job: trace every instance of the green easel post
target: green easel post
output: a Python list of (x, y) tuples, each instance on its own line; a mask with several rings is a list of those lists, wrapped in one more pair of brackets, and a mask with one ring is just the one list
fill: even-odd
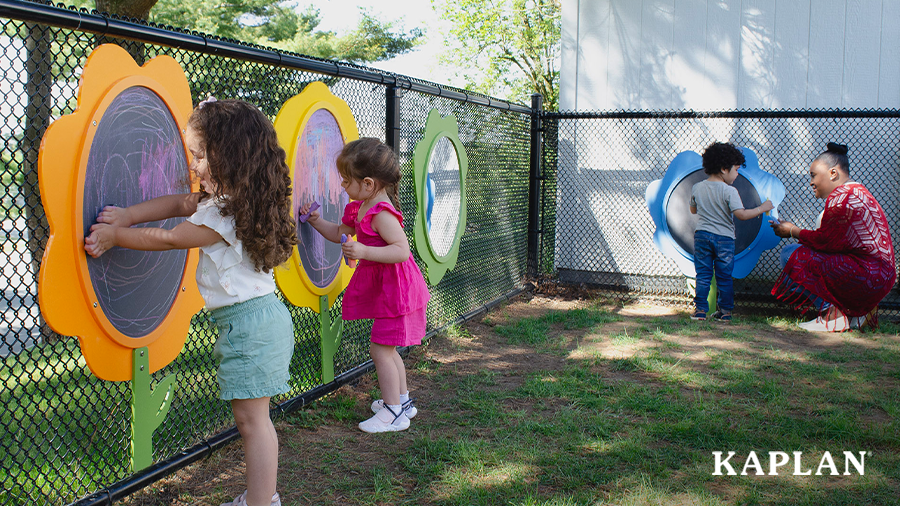
[(131, 465), (133, 473), (139, 471), (151, 465), (153, 449), (152, 444), (152, 435), (165, 418), (169, 410), (173, 396), (175, 375), (165, 376), (155, 390), (151, 390), (150, 385), (149, 360), (149, 349), (145, 347), (133, 350), (133, 375), (131, 383), (132, 397), (132, 437), (131, 446), (132, 454)]
[[(715, 276), (711, 280), (710, 288), (707, 300), (708, 304), (708, 314), (714, 313), (717, 308), (717, 286)], [(687, 283), (689, 288), (696, 296), (696, 278), (687, 278)]]
[(708, 314), (714, 313), (717, 309), (717, 285), (715, 276), (713, 276), (711, 280), (710, 288), (708, 298), (708, 307), (709, 309)]
[(334, 357), (341, 341), (343, 321), (340, 317), (332, 322), (331, 319), (327, 295), (320, 296), (320, 308), (319, 315), (321, 339), (322, 367), (322, 375), (323, 385), (333, 381), (335, 377), (334, 370)]

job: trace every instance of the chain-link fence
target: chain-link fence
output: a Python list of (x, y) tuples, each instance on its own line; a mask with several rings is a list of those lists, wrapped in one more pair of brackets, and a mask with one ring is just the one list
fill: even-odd
[[(430, 332), (463, 318), (520, 290), (526, 273), (530, 108), (363, 67), (318, 60), (218, 39), (45, 4), (0, 0), (1, 91), (0, 116), (3, 190), (0, 197), (2, 285), (0, 339), (0, 505), (108, 504), (237, 438), (228, 404), (217, 399), (216, 366), (212, 351), (215, 331), (205, 310), (194, 316), (184, 349), (175, 361), (153, 376), (153, 387), (169, 373), (176, 376), (176, 393), (169, 413), (153, 436), (153, 467), (133, 475), (129, 469), (131, 396), (128, 382), (99, 381), (87, 368), (76, 338), (55, 334), (42, 322), (37, 299), (37, 276), (49, 232), (41, 204), (37, 176), (37, 158), (43, 133), (52, 121), (75, 110), (81, 71), (90, 52), (101, 42), (119, 43), (141, 64), (161, 54), (173, 57), (187, 74), (194, 104), (209, 95), (247, 99), (273, 119), (281, 106), (310, 82), (322, 81), (351, 108), (361, 135), (385, 139), (398, 150), (402, 166), (401, 205), (411, 243), (415, 209), (412, 172), (413, 150), (424, 134), (425, 118), (431, 109), (456, 116), (468, 159), (467, 198), (468, 218), (456, 265), (432, 291), (427, 317)], [(291, 366), (291, 392), (273, 400), (274, 413), (293, 409), (368, 371), (368, 322), (347, 321), (334, 363), (335, 382), (322, 385), (319, 321), (314, 311), (289, 305), (295, 326), (296, 345)], [(332, 308), (332, 318), (340, 317), (340, 301)]]
[[(644, 199), (648, 184), (662, 178), (677, 153), (690, 150), (699, 153), (713, 141), (726, 141), (755, 151), (761, 169), (778, 177), (785, 185), (786, 197), (779, 207), (779, 216), (805, 228), (814, 228), (825, 201), (815, 199), (809, 185), (809, 164), (832, 140), (850, 146), (851, 178), (865, 185), (884, 208), (894, 240), (900, 237), (900, 110), (881, 111), (764, 111), (705, 113), (682, 112), (662, 113), (544, 113), (544, 179), (542, 260), (545, 272), (550, 265), (561, 282), (599, 285), (616, 291), (642, 294), (688, 303), (692, 294), (675, 263), (654, 247), (652, 238), (656, 228)], [(734, 280), (737, 309), (774, 303), (770, 290), (780, 272), (779, 247), (797, 241), (787, 239), (774, 249), (765, 251), (754, 269), (745, 278)], [(900, 312), (900, 296), (896, 286), (880, 305), (883, 314), (895, 316)]]

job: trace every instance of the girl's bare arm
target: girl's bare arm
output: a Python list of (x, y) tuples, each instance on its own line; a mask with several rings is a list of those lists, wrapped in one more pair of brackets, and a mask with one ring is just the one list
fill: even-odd
[(311, 203), (308, 203), (300, 208), (299, 212), (301, 215), (309, 213), (309, 216), (306, 222), (316, 230), (326, 239), (335, 243), (341, 243), (341, 234), (351, 235), (355, 235), (355, 229), (345, 225), (343, 223), (339, 224), (330, 222), (322, 218), (319, 210), (310, 210)]
[(195, 212), (200, 199), (201, 193), (192, 193), (188, 194), (166, 195), (124, 208), (112, 206), (107, 206), (99, 213), (96, 222), (121, 227), (129, 227), (135, 224), (161, 220), (173, 217), (182, 217), (189, 216)]
[(355, 241), (345, 243), (342, 247), (345, 257), (352, 259), (364, 259), (381, 263), (400, 263), (409, 258), (410, 248), (406, 235), (397, 218), (389, 212), (383, 211), (375, 215), (372, 221), (372, 227), (388, 245), (380, 247), (367, 246)]
[(91, 228), (91, 234), (85, 238), (85, 250), (91, 256), (96, 258), (115, 246), (144, 251), (162, 251), (207, 246), (222, 240), (221, 236), (213, 230), (205, 226), (199, 226), (186, 221), (169, 230), (160, 228), (135, 228), (121, 227), (100, 223), (94, 224)]

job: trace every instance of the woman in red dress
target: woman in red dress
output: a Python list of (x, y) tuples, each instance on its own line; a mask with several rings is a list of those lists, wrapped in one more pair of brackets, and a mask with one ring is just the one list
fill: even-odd
[(778, 299), (805, 311), (815, 307), (820, 313), (816, 319), (799, 325), (806, 330), (839, 332), (868, 325), (877, 326), (877, 305), (893, 287), (896, 280), (896, 272), (893, 248), (886, 217), (879, 203), (862, 184), (850, 180), (847, 146), (828, 142), (828, 149), (813, 161), (810, 167), (810, 184), (817, 198), (825, 198), (826, 202), (820, 227), (815, 230), (806, 230), (786, 221), (772, 224), (777, 236), (797, 238), (800, 244), (790, 256), (772, 292)]

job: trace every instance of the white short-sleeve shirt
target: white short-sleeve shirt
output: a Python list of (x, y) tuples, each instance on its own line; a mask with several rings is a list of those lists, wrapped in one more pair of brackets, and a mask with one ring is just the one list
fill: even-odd
[(257, 272), (249, 255), (243, 252), (242, 243), (237, 239), (233, 217), (220, 215), (221, 201), (211, 198), (199, 202), (195, 213), (186, 219), (197, 226), (205, 226), (217, 232), (224, 239), (211, 245), (200, 248), (200, 256), (196, 276), (199, 290), (204, 300), (207, 309), (214, 309), (246, 301), (276, 291), (272, 272)]

